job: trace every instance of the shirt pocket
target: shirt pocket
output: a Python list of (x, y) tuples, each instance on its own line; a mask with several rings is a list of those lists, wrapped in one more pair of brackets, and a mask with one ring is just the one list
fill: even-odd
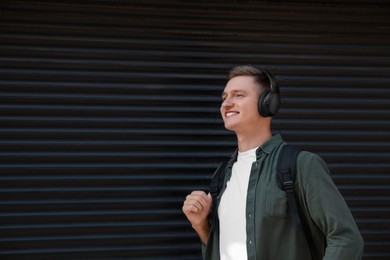
[(287, 217), (288, 213), (287, 211), (288, 209), (288, 201), (286, 197), (285, 191), (281, 190), (276, 184), (271, 182), (267, 184), (265, 196), (266, 200), (265, 203), (266, 209), (266, 213), (268, 216), (275, 217), (280, 217), (282, 218)]

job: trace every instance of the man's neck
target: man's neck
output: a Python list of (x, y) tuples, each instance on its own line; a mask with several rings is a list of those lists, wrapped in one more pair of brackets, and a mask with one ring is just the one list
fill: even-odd
[(251, 133), (241, 134), (235, 133), (237, 134), (237, 138), (238, 148), (240, 152), (244, 152), (255, 148), (260, 146), (267, 141), (272, 137), (272, 134), (270, 129), (264, 129)]

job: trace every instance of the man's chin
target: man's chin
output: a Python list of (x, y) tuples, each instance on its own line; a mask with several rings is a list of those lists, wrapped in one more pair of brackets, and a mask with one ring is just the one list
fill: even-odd
[(233, 131), (235, 131), (235, 129), (234, 125), (228, 124), (226, 124), (224, 125), (226, 130)]

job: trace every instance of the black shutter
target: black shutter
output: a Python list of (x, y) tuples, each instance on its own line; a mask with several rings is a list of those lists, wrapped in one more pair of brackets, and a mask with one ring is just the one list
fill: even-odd
[(275, 74), (281, 86), (283, 106), (274, 122), (275, 132), (281, 132), (286, 140), (300, 145), (322, 156), (330, 166), (333, 178), (348, 202), (365, 239), (364, 259), (390, 259), (390, 174), (390, 9), (386, 1), (280, 1), (268, 2), (246, 1), (96, 1), (0, 1), (0, 259), (200, 259), (200, 243), (180, 209), (187, 193), (195, 189), (204, 189), (217, 164), (235, 149), (234, 136), (223, 128), (219, 115), (219, 104), (227, 70), (235, 65), (249, 63), (266, 67)]

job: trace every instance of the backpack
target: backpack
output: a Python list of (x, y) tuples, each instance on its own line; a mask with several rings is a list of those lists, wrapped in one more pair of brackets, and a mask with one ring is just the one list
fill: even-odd
[[(277, 163), (277, 181), (279, 188), (285, 191), (288, 205), (289, 216), (294, 223), (298, 231), (303, 230), (308, 244), (310, 248), (312, 259), (314, 259), (314, 243), (307, 223), (302, 213), (300, 205), (296, 202), (294, 186), (294, 182), (297, 169), (296, 164), (298, 153), (303, 150), (303, 149), (295, 145), (287, 144), (282, 146)], [(209, 191), (214, 200), (222, 190), (225, 175), (225, 171), (228, 161), (226, 161), (219, 166), (210, 182)], [(213, 207), (211, 215), (212, 227), (217, 219), (217, 212), (216, 207)]]

